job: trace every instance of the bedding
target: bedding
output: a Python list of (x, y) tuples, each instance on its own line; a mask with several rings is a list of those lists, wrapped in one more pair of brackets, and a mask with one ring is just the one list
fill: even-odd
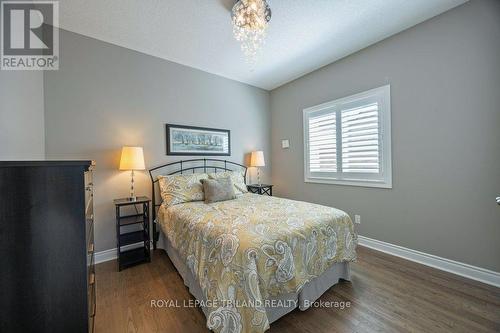
[(303, 202), (245, 193), (237, 199), (209, 204), (201, 202), (190, 202), (168, 207), (163, 205), (159, 209), (158, 221), (171, 244), (197, 280), (207, 304), (207, 327), (216, 332), (262, 332), (270, 327), (263, 300), (290, 293), (297, 293), (310, 281), (320, 276), (335, 263), (352, 261), (356, 259), (355, 249), (357, 241), (352, 222), (347, 214), (337, 209)]
[(247, 193), (249, 192), (245, 183), (244, 174), (242, 171), (225, 171), (223, 172), (208, 173), (208, 177), (211, 179), (231, 178), (233, 182), (235, 190), (236, 195)]
[[(338, 283), (340, 279), (350, 281), (350, 262), (346, 261), (333, 263), (331, 267), (320, 276), (305, 284), (299, 292), (280, 295), (265, 299), (264, 304), (269, 323), (273, 323), (290, 312), (297, 308), (304, 312), (311, 307), (324, 293), (334, 285)], [(164, 233), (160, 231), (157, 242), (157, 248), (165, 250), (169, 258), (184, 282), (189, 291), (200, 304), (200, 306), (206, 317), (209, 317), (206, 308), (201, 305), (206, 301), (198, 282), (182, 259), (178, 253), (171, 245)]]
[(192, 201), (200, 201), (204, 200), (204, 196), (203, 187), (201, 183), (201, 179), (208, 179), (208, 175), (204, 173), (194, 173), (196, 174), (162, 176), (158, 176), (161, 197), (165, 205), (169, 206)]

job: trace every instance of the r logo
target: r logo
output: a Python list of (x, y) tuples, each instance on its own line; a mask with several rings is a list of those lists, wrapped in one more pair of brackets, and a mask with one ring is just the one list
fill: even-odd
[[(58, 69), (56, 68), (46, 68), (48, 63), (53, 64), (57, 59), (58, 47), (55, 48), (58, 36), (57, 29), (53, 26), (58, 24), (58, 1), (2, 1), (1, 14), (2, 23), (1, 25), (2, 31), (1, 35), (2, 41), (2, 69)], [(47, 57), (52, 57), (49, 62)]]

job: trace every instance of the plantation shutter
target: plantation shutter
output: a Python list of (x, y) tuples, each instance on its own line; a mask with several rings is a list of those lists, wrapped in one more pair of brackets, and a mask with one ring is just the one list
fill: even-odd
[(303, 110), (304, 142), (304, 182), (375, 187), (392, 188), (391, 141), (390, 91), (389, 85), (349, 96), (308, 108)]
[(315, 116), (311, 116), (308, 120), (309, 146), (309, 168), (310, 172), (337, 172), (337, 133), (336, 129), (337, 125), (336, 120), (336, 112)]
[(378, 103), (373, 103), (368, 105), (341, 111), (341, 129), (342, 151), (341, 155), (342, 163), (342, 173), (373, 173), (378, 174), (380, 171), (380, 133), (379, 110)]

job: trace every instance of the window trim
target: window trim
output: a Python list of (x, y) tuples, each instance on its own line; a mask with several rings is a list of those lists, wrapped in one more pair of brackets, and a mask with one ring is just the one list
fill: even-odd
[[(380, 87), (334, 100), (329, 102), (307, 108), (303, 110), (304, 172), (304, 182), (309, 183), (315, 183), (382, 188), (392, 188), (392, 165), (391, 124), (390, 84)], [(374, 97), (379, 104), (380, 109), (383, 111), (379, 112), (380, 135), (380, 146), (381, 166), (382, 179), (373, 179), (375, 180), (363, 179), (347, 178), (340, 174), (340, 178), (336, 178), (329, 176), (324, 177), (311, 175), (309, 168), (309, 134), (308, 121), (310, 113), (315, 113), (324, 111), (326, 114), (328, 109), (334, 109), (330, 112), (337, 112), (343, 104), (356, 104), (354, 103)], [(339, 117), (338, 124), (342, 123)], [(337, 135), (342, 135), (338, 132)]]

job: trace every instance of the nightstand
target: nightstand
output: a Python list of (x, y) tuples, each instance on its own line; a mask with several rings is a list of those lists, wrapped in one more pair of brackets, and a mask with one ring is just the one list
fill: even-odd
[[(151, 261), (149, 233), (150, 200), (147, 196), (137, 197), (136, 201), (131, 201), (127, 198), (114, 200), (116, 211), (116, 226), (117, 248), (118, 269), (120, 271), (125, 268), (141, 263)], [(127, 213), (123, 214), (123, 210), (127, 210)], [(140, 247), (137, 247), (138, 243), (142, 243)], [(135, 246), (134, 248), (129, 248)]]
[(261, 195), (265, 194), (271, 196), (272, 196), (272, 189), (273, 185), (265, 184), (250, 184), (252, 185), (247, 185), (247, 188), (250, 193), (260, 194)]

